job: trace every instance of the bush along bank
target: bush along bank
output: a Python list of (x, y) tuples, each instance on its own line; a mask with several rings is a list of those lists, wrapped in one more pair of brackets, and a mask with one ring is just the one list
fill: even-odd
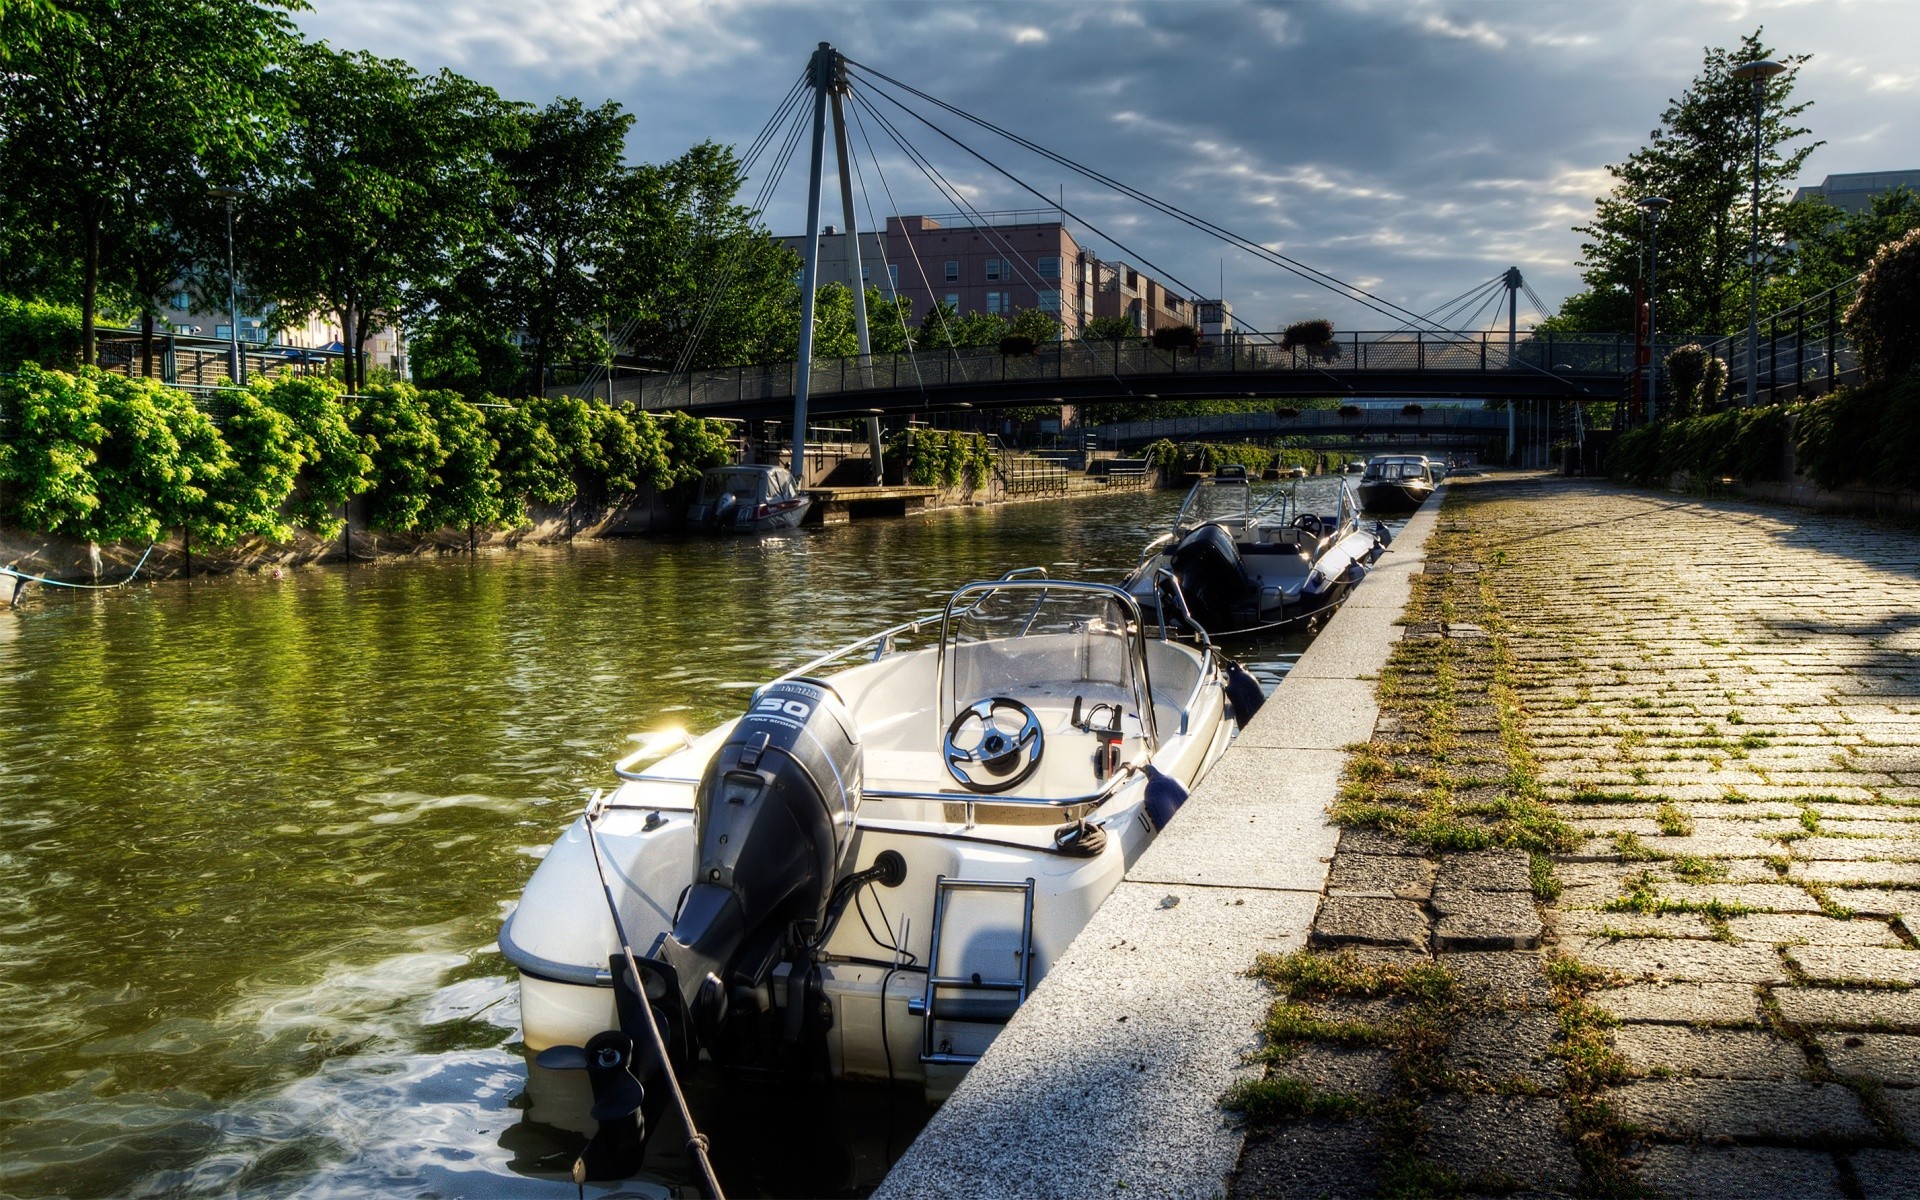
[(887, 464), (899, 463), (902, 482), (916, 486), (928, 486), (952, 489), (964, 486), (977, 490), (985, 487), (991, 478), (996, 459), (994, 449), (985, 436), (967, 432), (912, 428), (888, 438), (885, 448)]
[(1920, 376), (1909, 375), (1845, 388), (1810, 402), (1730, 411), (1658, 423), (1621, 433), (1607, 457), (1608, 472), (1623, 481), (1661, 486), (1705, 487), (1725, 478), (1748, 484), (1787, 482), (1797, 473), (1831, 492), (1853, 487), (1920, 493)]
[(27, 365), (0, 383), (0, 527), (21, 534), (97, 544), (154, 542), (178, 533), (184, 546), (208, 549), (338, 538), (349, 501), (360, 505), (366, 528), (401, 536), (456, 530), (470, 546), (479, 533), (527, 528), (528, 505), (605, 504), (646, 491), (667, 492), (730, 456), (722, 426), (695, 418), (611, 409), (604, 401), (568, 397), (470, 403), (454, 393), (386, 383), (349, 397), (332, 380), (289, 376), (222, 393), (214, 413), (199, 410), (186, 392), (89, 368), (70, 373)]
[(1152, 465), (1160, 469), (1163, 483), (1169, 486), (1185, 486), (1184, 475), (1196, 472), (1210, 474), (1222, 466), (1239, 465), (1246, 467), (1249, 476), (1257, 479), (1269, 468), (1298, 466), (1310, 471), (1327, 469), (1326, 456), (1314, 450), (1291, 447), (1268, 447), (1250, 444), (1177, 443), (1162, 439), (1147, 448), (1146, 455)]

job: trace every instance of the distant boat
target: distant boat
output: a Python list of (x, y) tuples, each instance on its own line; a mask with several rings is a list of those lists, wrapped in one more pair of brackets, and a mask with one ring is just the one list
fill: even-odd
[(1433, 493), (1435, 486), (1431, 464), (1424, 455), (1388, 455), (1370, 458), (1356, 489), (1362, 507), (1369, 513), (1407, 513), (1415, 511)]
[(812, 501), (798, 490), (788, 469), (774, 465), (732, 465), (709, 468), (702, 473), (699, 497), (688, 509), (687, 520), (692, 526), (739, 533), (757, 533), (797, 527), (801, 523)]

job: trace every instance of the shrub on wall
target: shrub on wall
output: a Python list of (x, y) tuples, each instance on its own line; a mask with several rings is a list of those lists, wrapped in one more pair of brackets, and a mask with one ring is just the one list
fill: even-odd
[(302, 459), (293, 489), (284, 505), (287, 518), (295, 525), (328, 539), (338, 536), (343, 525), (342, 510), (349, 500), (369, 488), (372, 464), (366, 439), (350, 427), (338, 382), (313, 376), (285, 376), (275, 379), (254, 381), (250, 391), (262, 404), (288, 418), (291, 447)]
[(388, 382), (375, 385), (352, 399), (354, 421), (369, 440), (372, 484), (367, 493), (368, 519), (371, 528), (393, 532), (408, 532), (419, 527), (429, 505), (429, 488), (445, 456), (430, 408), (411, 384)]
[(902, 459), (904, 479), (917, 486), (956, 487), (969, 478), (975, 488), (983, 485), (990, 477), (996, 455), (984, 436), (972, 433), (915, 428), (907, 430), (889, 439), (887, 454)]
[(1920, 372), (1920, 228), (1878, 249), (1861, 278), (1859, 292), (1844, 316), (1844, 327), (1858, 353), (1864, 375), (1869, 381), (1888, 380)]
[(1608, 455), (1609, 473), (1633, 482), (1663, 486), (1677, 476), (1708, 480), (1731, 476), (1745, 482), (1780, 480), (1784, 464), (1790, 413), (1786, 406), (1776, 405), (1666, 421), (1622, 432)]

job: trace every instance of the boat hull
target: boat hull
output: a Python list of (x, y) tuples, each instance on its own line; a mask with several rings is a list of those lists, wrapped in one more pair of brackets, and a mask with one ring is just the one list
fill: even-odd
[(1363, 510), (1370, 513), (1412, 513), (1434, 492), (1431, 486), (1412, 486), (1395, 482), (1361, 482), (1355, 489)]

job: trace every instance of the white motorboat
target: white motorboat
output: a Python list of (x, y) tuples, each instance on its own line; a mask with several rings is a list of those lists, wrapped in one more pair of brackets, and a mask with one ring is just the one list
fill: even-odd
[(1213, 637), (1259, 632), (1309, 621), (1336, 606), (1392, 540), (1390, 533), (1378, 521), (1364, 527), (1346, 479), (1338, 481), (1336, 512), (1300, 512), (1296, 487), (1275, 488), (1257, 501), (1243, 468), (1229, 467), (1195, 483), (1176, 516), (1173, 529), (1148, 544), (1123, 586), (1147, 612), (1156, 616), (1162, 610)]
[(761, 464), (740, 464), (707, 468), (702, 474), (699, 495), (686, 512), (689, 525), (743, 533), (755, 533), (798, 527), (811, 504), (810, 497), (799, 491), (791, 473), (782, 466)]
[[(742, 716), (700, 736), (650, 745), (616, 765), (620, 786), (595, 798), (546, 855), (498, 938), (519, 976), (524, 1040), (543, 1066), (589, 1068), (600, 1126), (584, 1160), (595, 1178), (629, 1174), (639, 1161), (631, 1114), (659, 1068), (645, 1007), (680, 1068), (705, 1059), (724, 1067), (775, 1067), (845, 1078), (921, 1082), (929, 1099), (951, 1091), (1229, 743), (1229, 686), (1243, 711), (1258, 707), (1259, 690), (1203, 643), (1187, 644), (1144, 618), (1132, 595), (1111, 585), (1051, 580), (1036, 568), (959, 588), (939, 613), (864, 638), (760, 687)], [(639, 974), (648, 1005), (629, 982)]]

